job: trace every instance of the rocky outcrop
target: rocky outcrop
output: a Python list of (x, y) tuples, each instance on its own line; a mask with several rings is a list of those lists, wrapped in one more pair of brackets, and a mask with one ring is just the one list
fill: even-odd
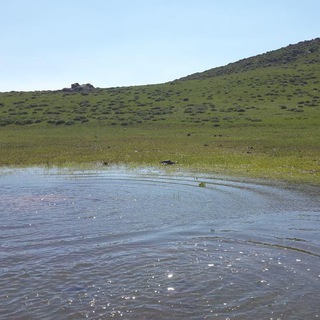
[(69, 88), (65, 88), (61, 91), (68, 92), (89, 92), (95, 89), (95, 87), (93, 85), (89, 83), (80, 85), (79, 83), (75, 83), (70, 85), (72, 86)]

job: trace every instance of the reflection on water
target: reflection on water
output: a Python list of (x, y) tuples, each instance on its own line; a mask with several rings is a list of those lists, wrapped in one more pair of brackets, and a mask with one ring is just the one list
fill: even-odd
[[(2, 171), (0, 175), (0, 203), (1, 213), (0, 236), (0, 314), (3, 319), (224, 319), (314, 319), (320, 317), (319, 303), (320, 289), (320, 217), (319, 188), (284, 187), (185, 173), (173, 173), (152, 169), (129, 170), (116, 168), (100, 171), (77, 171), (30, 169)], [(205, 188), (199, 188), (200, 181), (205, 183)]]

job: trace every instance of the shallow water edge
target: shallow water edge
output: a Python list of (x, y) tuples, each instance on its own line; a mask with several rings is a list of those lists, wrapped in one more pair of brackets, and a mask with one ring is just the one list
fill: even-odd
[(85, 170), (74, 168), (8, 168), (1, 170), (0, 179), (1, 198), (0, 253), (0, 297), (1, 301), (0, 314), (6, 318), (23, 319), (256, 319), (314, 319), (319, 317), (320, 273), (320, 213), (319, 188), (314, 187), (226, 177), (205, 173), (183, 171), (176, 168), (132, 168), (118, 166)]

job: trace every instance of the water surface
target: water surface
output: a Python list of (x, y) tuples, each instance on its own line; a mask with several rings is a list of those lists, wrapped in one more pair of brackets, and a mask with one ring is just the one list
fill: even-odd
[[(3, 319), (238, 319), (315, 319), (320, 317), (320, 215), (319, 188), (306, 188), (223, 178), (210, 175), (170, 172), (153, 169), (135, 169), (116, 168), (97, 171), (32, 169), (2, 170), (0, 177), (0, 302), (0, 314)], [(199, 187), (199, 182), (204, 182), (206, 187)]]

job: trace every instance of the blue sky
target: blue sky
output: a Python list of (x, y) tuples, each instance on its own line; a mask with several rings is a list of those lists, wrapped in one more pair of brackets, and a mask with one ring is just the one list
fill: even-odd
[(197, 72), (205, 70), (302, 41), (320, 37), (320, 0), (314, 0), (89, 0), (0, 0), (1, 15), (0, 28), (0, 91), (23, 90), (53, 90), (68, 87), (74, 82), (89, 83), (101, 88), (120, 86), (160, 83), (170, 81)]

